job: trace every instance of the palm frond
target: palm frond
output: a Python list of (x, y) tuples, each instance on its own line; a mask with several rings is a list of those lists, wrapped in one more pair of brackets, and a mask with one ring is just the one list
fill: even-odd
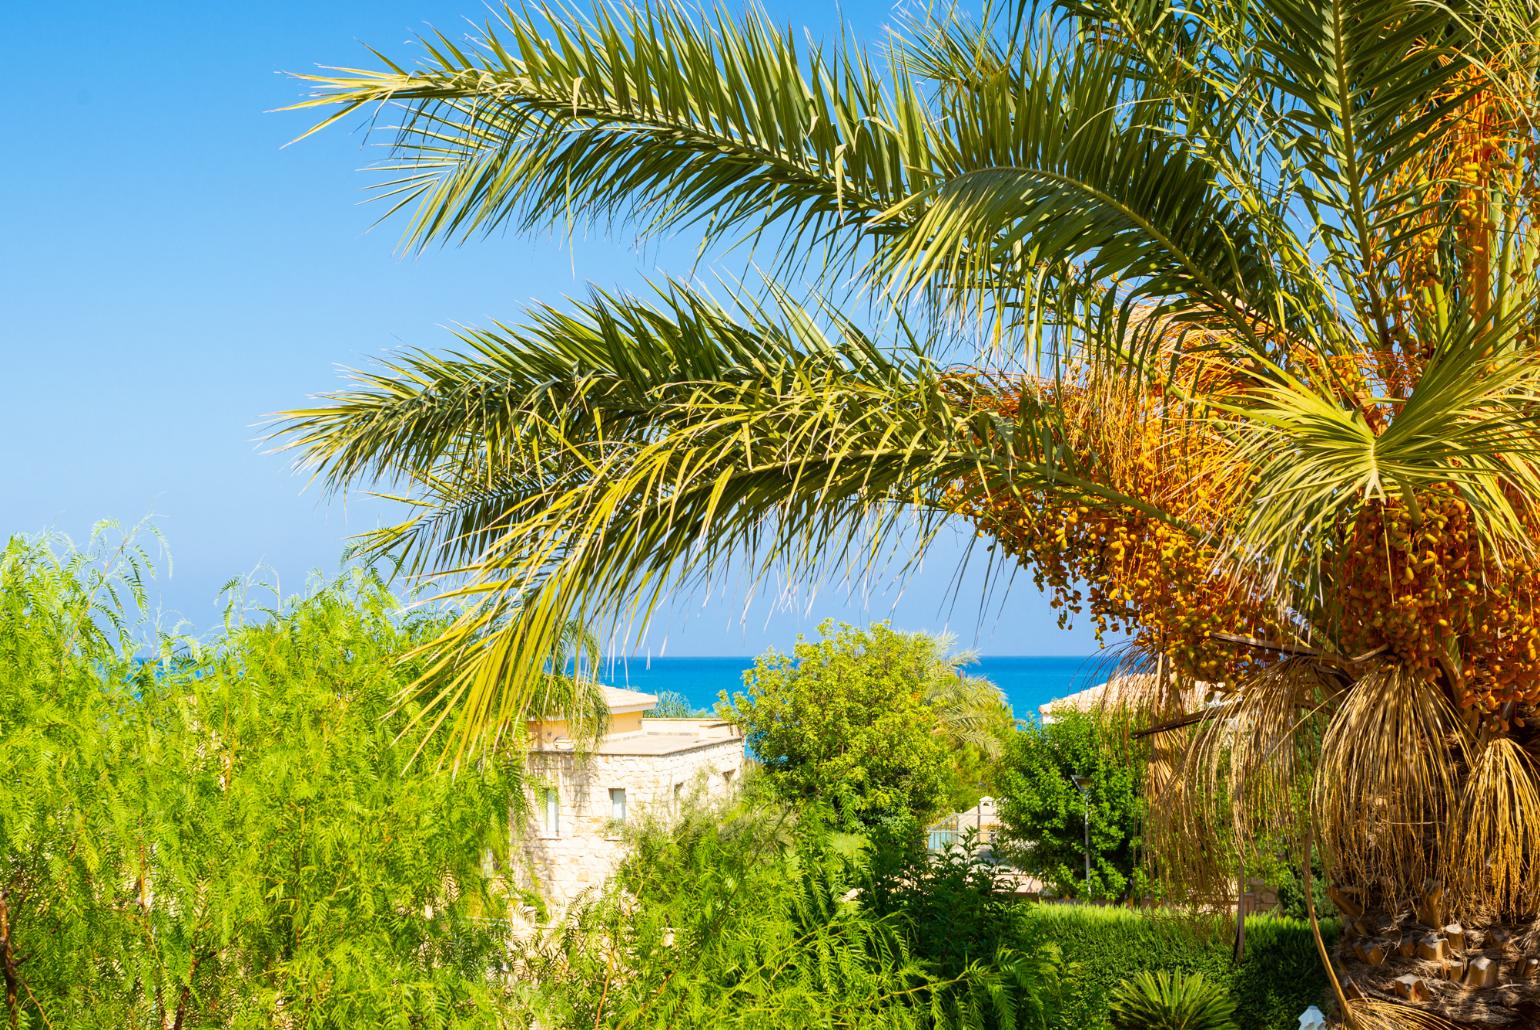
[(1033, 405), (1008, 419), (978, 401), (981, 381), (939, 369), (917, 352), (884, 352), (847, 320), (776, 297), (772, 304), (719, 308), (701, 293), (676, 285), (655, 303), (599, 294), (567, 314), (541, 308), (525, 328), (476, 335), (478, 359), (464, 354), (441, 363), (420, 356), (393, 378), (388, 371), (314, 409), (287, 413), (276, 432), (309, 465), (338, 487), (385, 472), (415, 473), (417, 515), (374, 536), (374, 545), (457, 578), (446, 592), (469, 603), (468, 614), (431, 646), (436, 719), (455, 713), (459, 751), (510, 729), (528, 710), (538, 670), (548, 667), (559, 632), (571, 619), (598, 626), (647, 616), (666, 590), (695, 582), (749, 556), (758, 577), (780, 567), (795, 577), (874, 559), (881, 541), (901, 532), (933, 535), (957, 490), (1101, 492), (1056, 448)]
[(1408, 892), (1443, 876), (1447, 828), (1460, 800), (1459, 781), (1468, 746), (1456, 714), (1435, 683), (1393, 664), (1375, 670), (1360, 678), (1333, 715), (1322, 742), (1320, 764), (1313, 785), (1312, 814), (1333, 881), (1361, 887), (1390, 905), (1413, 900)]
[(1357, 997), (1348, 1000), (1348, 1006), (1354, 1025), (1362, 1030), (1457, 1030), (1457, 1025), (1438, 1015), (1404, 1004), (1371, 997)]
[(1114, 293), (1125, 307), (1141, 300), (1160, 305), (1179, 297), (1181, 310), (1226, 320), (1242, 336), (1254, 332), (1244, 308), (1266, 294), (1274, 279), (1271, 260), (1249, 222), (1221, 187), (1219, 168), (1183, 137), (1168, 131), (1151, 112), (1169, 107), (1123, 52), (1091, 47), (1070, 49), (1057, 45), (1054, 26), (1046, 23), (1005, 51), (994, 46), (987, 24), (968, 36), (951, 23), (908, 51), (933, 78), (943, 73), (935, 66), (963, 68), (966, 73), (938, 95), (937, 178), (885, 212), (899, 234), (881, 256), (881, 268), (904, 289), (932, 280), (970, 295), (1028, 303), (1033, 269), (1057, 268), (1071, 279), (1094, 284), (1120, 284)]
[[(1389, 187), (1400, 168), (1420, 159), (1426, 145), (1419, 136), (1466, 96), (1458, 91), (1441, 95), (1442, 88), (1469, 65), (1460, 47), (1470, 39), (1458, 3), (1381, 0), (1273, 0), (1245, 22), (1255, 28), (1257, 74), (1267, 87), (1275, 119), (1287, 143), (1288, 165), (1300, 179), (1300, 194), (1330, 272), (1330, 283), (1355, 314), (1353, 337), (1385, 348), (1391, 345), (1391, 282), (1384, 274), (1385, 242), (1421, 209), (1406, 193)], [(1320, 326), (1317, 339), (1327, 344), (1337, 328)]]
[(463, 45), (442, 32), (420, 40), (425, 60), (409, 69), (376, 52), (377, 70), (341, 69), (299, 77), (315, 85), (314, 95), (296, 107), (332, 109), (311, 132), (367, 107), (386, 103), (404, 109), (378, 189), (393, 211), (411, 210), (404, 237), (413, 246), (492, 232), (505, 226), (571, 225), (609, 218), (640, 219), (649, 233), (695, 225), (714, 240), (784, 230), (783, 253), (804, 253), (809, 244), (832, 244), (835, 256), (849, 256), (870, 218), (906, 196), (929, 173), (931, 128), (925, 105), (901, 72), (877, 69), (860, 51), (801, 47), (756, 6), (739, 19), (705, 15), (668, 0), (636, 6), (600, 7), (586, 13), (557, 4), (502, 8), (475, 42)]
[[(1245, 489), (1247, 517), (1231, 543), (1235, 560), (1265, 563), (1269, 586), (1282, 586), (1283, 570), (1311, 567), (1306, 550), (1320, 547), (1366, 503), (1392, 497), (1405, 501), (1433, 484), (1452, 484), (1469, 508), (1484, 541), (1502, 553), (1530, 547), (1522, 516), (1526, 498), (1540, 496), (1540, 431), (1535, 405), (1540, 396), (1540, 366), (1533, 351), (1515, 342), (1515, 334), (1528, 320), (1516, 317), (1452, 326), (1441, 339), (1412, 393), (1381, 426), (1372, 425), (1363, 408), (1344, 401), (1339, 388), (1324, 371), (1312, 377), (1298, 377), (1276, 366), (1268, 371), (1269, 380), (1236, 403), (1215, 403), (1236, 443), (1238, 465), (1255, 470)], [(1308, 596), (1290, 596), (1288, 601), (1309, 605)]]
[(1471, 912), (1495, 912), (1520, 918), (1530, 916), (1540, 895), (1540, 789), (1540, 780), (1533, 758), (1511, 739), (1499, 738), (1486, 742), (1477, 752), (1458, 812), (1449, 830), (1452, 861), (1450, 866), (1456, 881), (1451, 886), (1456, 904)]
[(934, 678), (926, 685), (925, 702), (936, 714), (952, 740), (974, 746), (991, 759), (998, 757), (1001, 750), (1002, 730), (1012, 727), (1005, 695), (998, 686), (983, 677), (962, 675), (959, 669), (958, 675), (946, 675)]

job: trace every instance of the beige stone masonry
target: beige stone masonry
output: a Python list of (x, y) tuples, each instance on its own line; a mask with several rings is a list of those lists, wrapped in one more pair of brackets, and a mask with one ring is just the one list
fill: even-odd
[[(716, 719), (620, 719), (612, 715), (612, 730), (589, 754), (579, 754), (569, 740), (547, 730), (529, 756), (530, 832), (518, 835), (532, 889), (546, 901), (549, 918), (555, 918), (584, 892), (601, 887), (616, 869), (624, 855), (620, 826), (614, 821), (612, 790), (624, 790), (626, 822), (654, 813), (668, 818), (683, 800), (696, 796), (721, 798), (735, 789), (745, 763), (743, 741), (733, 726)], [(545, 790), (556, 790), (556, 826), (549, 827)]]

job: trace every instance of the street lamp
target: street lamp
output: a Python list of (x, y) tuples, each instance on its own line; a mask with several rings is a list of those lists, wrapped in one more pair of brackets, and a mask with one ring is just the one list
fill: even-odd
[(1089, 801), (1088, 788), (1091, 782), (1089, 777), (1077, 774), (1071, 776), (1071, 780), (1082, 796), (1084, 809), (1083, 818), (1086, 898), (1090, 900), (1091, 890), (1091, 871), (1089, 825)]

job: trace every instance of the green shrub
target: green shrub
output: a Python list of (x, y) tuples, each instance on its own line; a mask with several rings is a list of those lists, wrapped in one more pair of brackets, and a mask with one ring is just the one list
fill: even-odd
[(865, 1030), (1046, 1030), (1056, 970), (1051, 948), (1032, 953), (1006, 948), (944, 974), (911, 949), (902, 916), (879, 914), (862, 904), (857, 862), (818, 822), (748, 798), (732, 809), (688, 809), (671, 823), (645, 822), (632, 826), (632, 852), (608, 887), (572, 911), (560, 931), (534, 943), (524, 956), (520, 980), (536, 985), (534, 1023), (551, 1030), (712, 1028), (750, 1030), (849, 1027)]
[[(1120, 730), (1097, 716), (1072, 712), (1059, 715), (1052, 724), (1027, 726), (1013, 737), (1002, 759), (1000, 813), (1003, 831), (996, 844), (1017, 866), (1047, 882), (1060, 896), (1091, 899), (1122, 899), (1141, 894), (1146, 884), (1140, 861), (1142, 841), (1144, 758)], [(1086, 883), (1087, 805), (1089, 809), (1090, 885)], [(1083, 796), (1071, 777), (1085, 776), (1087, 795)]]
[(1112, 994), (1109, 1007), (1110, 1020), (1114, 1030), (1237, 1030), (1234, 1018), (1236, 1007), (1221, 987), (1211, 982), (1200, 973), (1188, 974), (1143, 971), (1124, 981)]
[[(1106, 1024), (1109, 996), (1120, 982), (1139, 972), (1161, 970), (1202, 974), (1225, 989), (1236, 1006), (1236, 1022), (1248, 1030), (1294, 1030), (1301, 1010), (1320, 1001), (1327, 987), (1307, 922), (1282, 917), (1254, 916), (1246, 920), (1246, 958), (1239, 966), (1232, 961), (1234, 919), (1223, 915), (1197, 916), (1163, 910), (1138, 910), (1115, 907), (1040, 904), (1019, 908), (1018, 947), (1026, 949), (1052, 943), (1059, 948), (1065, 967), (1056, 1027), (1075, 1030)], [(1334, 937), (1335, 927), (1327, 923), (1322, 930)]]
[(146, 661), (138, 653), (153, 633), (144, 585), (149, 559), (134, 541), (103, 530), (83, 552), (53, 539), (0, 541), (0, 911), (6, 921), (0, 952), (17, 974), (0, 1003), (0, 1023), (11, 1027), (106, 1028), (140, 1027), (403, 1026), (501, 1029), (509, 906), (489, 857), (506, 866), (509, 812), (521, 794), (520, 766), (494, 757), (452, 776), (412, 757), (417, 739), (409, 730), (418, 702), (400, 696), (422, 668), (397, 659), (434, 629), (429, 614), (404, 615), (378, 576), (364, 569), (244, 624), (233, 607), (226, 630), (209, 643), (168, 640)]
[(971, 834), (941, 855), (930, 855), (924, 849), (922, 831), (912, 825), (907, 833), (877, 833), (871, 838), (863, 896), (870, 907), (879, 914), (899, 917), (914, 952), (944, 976), (958, 976), (974, 962), (991, 962), (1000, 951), (1014, 948), (1018, 944), (1017, 915), (1019, 908), (1002, 889), (997, 868), (977, 860), (977, 844)]

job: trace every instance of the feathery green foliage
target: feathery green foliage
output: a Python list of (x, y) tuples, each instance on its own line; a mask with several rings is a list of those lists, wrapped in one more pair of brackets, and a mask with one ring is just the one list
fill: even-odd
[(943, 975), (955, 975), (974, 963), (990, 963), (996, 955), (1046, 948), (1054, 956), (1060, 954), (1057, 942), (1045, 939), (1024, 947), (1018, 901), (1010, 896), (1004, 869), (987, 860), (973, 832), (966, 830), (961, 841), (938, 854), (928, 852), (926, 838), (915, 826), (881, 826), (869, 838), (861, 896), (874, 912), (899, 919), (915, 953)]
[[(731, 561), (750, 554), (760, 575), (779, 567), (798, 577), (826, 565), (870, 563), (872, 542), (904, 527), (928, 538), (949, 485), (970, 477), (1012, 490), (1044, 473), (1042, 443), (1022, 425), (978, 406), (976, 384), (949, 376), (920, 354), (884, 352), (850, 321), (829, 314), (827, 331), (815, 314), (778, 295), (770, 305), (723, 309), (677, 284), (651, 303), (600, 294), (571, 314), (546, 309), (526, 331), (499, 329), (466, 337), (473, 353), (442, 358), (416, 354), (383, 375), (361, 375), (358, 389), (286, 421), (285, 432), (321, 475), (338, 483), (364, 478), (404, 479), (416, 488), (417, 515), (366, 540), (373, 549), (401, 555), (413, 569), (441, 569), (465, 578), (446, 593), (470, 601), (465, 613), (434, 642), (426, 668), (435, 720), (455, 716), (456, 756), (466, 756), (486, 729), (506, 734), (529, 707), (562, 628), (572, 621), (600, 625), (649, 614), (666, 591), (704, 581)], [(915, 508), (932, 514), (916, 523), (904, 513)]]
[(12, 1026), (155, 1028), (384, 1025), (499, 1027), (497, 970), (503, 961), (510, 909), (494, 872), (508, 861), (509, 820), (522, 801), (518, 763), (493, 755), (451, 779), (409, 764), (415, 740), (397, 737), (413, 713), (392, 709), (418, 670), (396, 663), (398, 653), (437, 631), (436, 616), (400, 617), (399, 605), (374, 573), (359, 569), (248, 624), (233, 602), (226, 633), (210, 644), (166, 639), (155, 659), (138, 659), (146, 557), (132, 540), (100, 536), (83, 552), (55, 542), (13, 538), (0, 553), (0, 729), (6, 773), (0, 780), (0, 943)]

